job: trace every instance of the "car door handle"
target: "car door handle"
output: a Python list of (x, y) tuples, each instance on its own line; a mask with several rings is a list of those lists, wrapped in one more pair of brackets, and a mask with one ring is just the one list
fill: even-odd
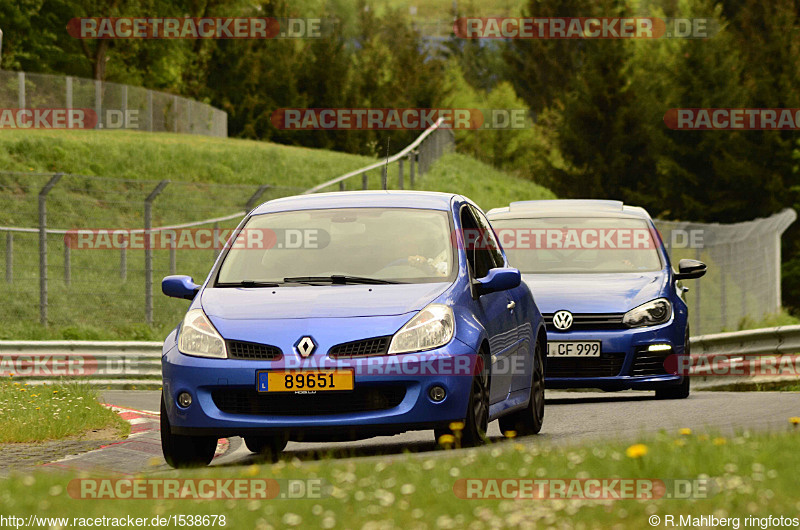
[(516, 305), (515, 301), (510, 301), (507, 305), (507, 309), (512, 310), (514, 309)]

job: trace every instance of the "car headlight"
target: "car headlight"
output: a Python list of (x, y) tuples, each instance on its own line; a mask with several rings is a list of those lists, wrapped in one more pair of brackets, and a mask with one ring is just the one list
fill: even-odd
[(669, 320), (672, 314), (672, 309), (671, 304), (666, 298), (659, 298), (641, 305), (625, 313), (623, 319), (623, 323), (630, 327), (635, 327), (646, 326), (664, 323)]
[(224, 341), (205, 314), (201, 309), (194, 309), (187, 312), (179, 333), (178, 348), (181, 353), (192, 356), (219, 358), (227, 358), (226, 346)]
[(449, 306), (441, 304), (430, 304), (423, 309), (401, 328), (392, 339), (388, 353), (394, 354), (428, 350), (443, 346), (451, 340), (454, 334), (455, 326), (453, 311)]

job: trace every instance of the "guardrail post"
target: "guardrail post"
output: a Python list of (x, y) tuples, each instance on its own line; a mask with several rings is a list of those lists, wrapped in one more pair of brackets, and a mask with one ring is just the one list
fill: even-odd
[(177, 96), (173, 96), (173, 132), (176, 133), (178, 132), (178, 98)]
[[(66, 76), (65, 81), (65, 100), (67, 109), (72, 109), (73, 103), (73, 91), (72, 76)], [(70, 127), (72, 124), (70, 118)], [(71, 113), (68, 114), (71, 116)]]
[(345, 191), (345, 181), (343, 180), (339, 182), (339, 191)]
[(368, 188), (368, 175), (365, 171), (363, 174), (362, 172), (362, 188), (363, 190), (367, 190)]
[(64, 245), (64, 282), (67, 287), (71, 284), (71, 256), (69, 244), (65, 240)]
[(148, 126), (147, 130), (152, 133), (153, 129), (153, 97), (152, 90), (147, 89), (146, 94), (146, 110), (148, 118)]
[(102, 128), (103, 120), (101, 116), (102, 110), (102, 83), (99, 79), (94, 81), (95, 93), (95, 111), (97, 116), (98, 122), (96, 126), (98, 128)]
[(127, 112), (128, 87), (129, 85), (122, 85), (121, 90), (121, 103), (122, 119), (122, 123), (123, 129), (127, 129), (128, 125), (127, 120), (128, 119)]
[(411, 151), (408, 156), (409, 164), (409, 169), (410, 187), (413, 189), (415, 185), (415, 175), (416, 155), (416, 151)]
[(169, 258), (169, 271), (171, 275), (176, 274), (176, 245), (175, 241), (170, 241)]
[(384, 165), (382, 169), (381, 176), (381, 188), (385, 191), (388, 187), (388, 169), (387, 165)]
[(20, 71), (18, 74), (18, 108), (22, 109), (26, 108), (26, 97), (25, 76), (25, 72)]
[(47, 184), (40, 191), (38, 197), (39, 239), (39, 260), (40, 282), (40, 325), (47, 326), (48, 295), (47, 290), (47, 244), (46, 221), (46, 196), (62, 177), (63, 173), (57, 173), (51, 177)]
[[(695, 294), (695, 306), (694, 310), (695, 324), (695, 333), (702, 334), (701, 325), (701, 286), (702, 282), (694, 282)], [(699, 260), (701, 257), (701, 253), (699, 247), (695, 252), (695, 259)]]
[(13, 282), (13, 232), (8, 231), (6, 237), (6, 271), (5, 275), (6, 281), (9, 284)]
[(214, 260), (217, 259), (221, 251), (221, 249), (217, 247), (217, 243), (219, 231), (219, 225), (216, 221), (213, 226), (213, 231), (214, 251), (213, 249)]
[(152, 203), (156, 198), (170, 182), (169, 180), (162, 180), (151, 192), (146, 198), (144, 204), (144, 219), (145, 231), (144, 235), (145, 241), (145, 320), (148, 325), (153, 323), (153, 304), (152, 291), (153, 275), (152, 252), (153, 240), (151, 231), (152, 227)]
[(398, 181), (398, 188), (402, 190), (403, 188), (404, 190), (404, 159), (400, 158), (398, 161), (398, 168), (399, 172)]
[(268, 185), (261, 185), (253, 194), (248, 200), (245, 205), (245, 209), (249, 212), (251, 210), (255, 207), (257, 202), (264, 192), (272, 186)]

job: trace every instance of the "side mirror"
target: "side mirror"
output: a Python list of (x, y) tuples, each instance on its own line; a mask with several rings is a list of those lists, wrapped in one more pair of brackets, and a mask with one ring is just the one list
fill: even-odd
[(163, 294), (172, 297), (193, 300), (196, 295), (200, 290), (200, 286), (195, 284), (192, 277), (184, 275), (172, 275), (163, 278), (161, 285)]
[(521, 274), (519, 270), (514, 268), (494, 268), (489, 270), (486, 276), (475, 281), (476, 292), (478, 296), (493, 292), (503, 291), (515, 288), (521, 284)]
[(707, 268), (706, 264), (700, 261), (691, 259), (680, 259), (678, 267), (678, 271), (674, 276), (676, 280), (695, 279), (702, 277), (707, 272)]

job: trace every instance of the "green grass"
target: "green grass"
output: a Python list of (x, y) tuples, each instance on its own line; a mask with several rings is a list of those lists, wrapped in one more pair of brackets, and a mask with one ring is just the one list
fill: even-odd
[[(32, 513), (42, 516), (101, 516), (193, 514), (225, 515), (227, 528), (475, 528), (648, 528), (648, 517), (683, 514), (734, 517), (797, 516), (796, 471), (800, 465), (800, 452), (796, 451), (800, 431), (787, 424), (787, 432), (727, 436), (663, 433), (641, 439), (648, 452), (637, 459), (627, 456), (628, 444), (616, 442), (585, 445), (551, 444), (539, 439), (506, 442), (479, 449), (377, 459), (301, 461), (153, 474), (140, 474), (140, 478), (231, 478), (314, 479), (325, 484), (323, 498), (254, 500), (82, 500), (69, 497), (68, 484), (72, 476), (42, 473), (15, 476), (0, 482), (0, 500), (5, 512), (23, 516)], [(454, 492), (455, 481), (467, 478), (512, 478), (533, 479), (610, 478), (708, 481), (707, 493), (701, 491), (692, 499), (661, 498), (656, 500), (531, 500), (459, 499)]]
[(30, 385), (18, 382), (9, 377), (3, 377), (0, 381), (0, 417), (3, 427), (0, 431), (0, 443), (25, 442), (38, 442), (82, 435), (88, 431), (110, 427), (120, 430), (125, 436), (129, 431), (129, 425), (116, 414), (98, 402), (96, 390), (86, 383), (71, 382), (48, 385)]
[[(375, 161), (367, 157), (245, 140), (169, 134), (151, 134), (123, 131), (9, 131), (0, 136), (0, 226), (34, 227), (38, 225), (37, 194), (49, 178), (47, 171), (106, 178), (63, 177), (48, 195), (48, 226), (54, 228), (142, 228), (144, 200), (160, 178), (172, 181), (153, 203), (153, 226), (160, 226), (222, 216), (244, 210), (247, 199), (263, 184), (272, 185), (259, 200), (263, 201), (296, 193)], [(0, 293), (2, 297), (0, 339), (161, 340), (175, 326), (189, 303), (160, 295), (159, 280), (169, 273), (169, 251), (154, 251), (154, 325), (144, 323), (144, 251), (128, 251), (126, 279), (120, 277), (120, 252), (112, 250), (74, 250), (70, 252), (70, 276), (67, 282), (63, 236), (51, 235), (48, 239), (48, 327), (38, 325), (39, 275), (38, 234), (15, 234), (13, 245), (13, 282), (5, 282), (6, 243), (4, 233), (0, 234)], [(529, 181), (516, 178), (462, 155), (448, 154), (417, 181), (415, 188), (463, 193), (487, 209), (521, 198), (553, 198), (549, 191)], [(192, 275), (198, 282), (206, 277), (215, 257), (213, 250), (180, 250), (176, 256), (176, 273)], [(397, 164), (390, 166), (388, 180), (390, 189), (399, 187)], [(368, 174), (368, 188), (380, 187), (380, 169)], [(362, 189), (360, 176), (346, 183), (346, 189)], [(233, 228), (239, 219), (221, 223), (220, 228)]]
[(462, 154), (452, 153), (444, 155), (437, 164), (432, 167), (431, 171), (415, 181), (414, 189), (459, 193), (472, 199), (484, 210), (508, 205), (512, 201), (521, 200), (556, 199), (555, 195), (549, 190), (530, 181), (510, 175)]

